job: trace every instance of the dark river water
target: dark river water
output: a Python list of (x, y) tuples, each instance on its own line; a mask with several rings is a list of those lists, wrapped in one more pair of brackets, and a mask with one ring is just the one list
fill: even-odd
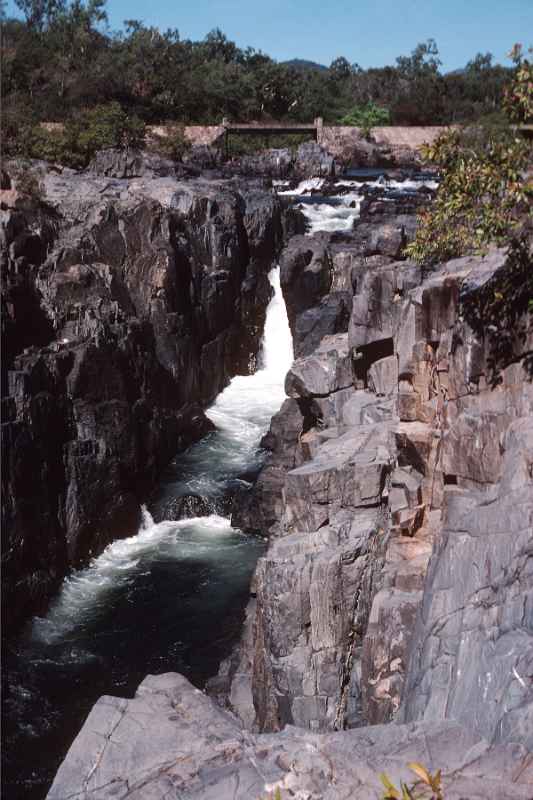
[(269, 275), (275, 293), (267, 310), (260, 369), (252, 376), (235, 378), (207, 413), (218, 428), (171, 463), (150, 508), (157, 520), (144, 508), (142, 529), (133, 537), (113, 543), (86, 568), (68, 576), (44, 618), (35, 618), (3, 649), (2, 800), (43, 800), (60, 763), (95, 701), (103, 694), (131, 697), (147, 673), (182, 672), (199, 688), (217, 671), (220, 661), (228, 655), (240, 632), (251, 578), (257, 560), (265, 548), (265, 541), (232, 528), (228, 519), (217, 514), (178, 520), (164, 518), (180, 496), (198, 495), (216, 508), (260, 468), (263, 456), (258, 443), (284, 399), (283, 380), (292, 360), (292, 342), (279, 282), (278, 268)]

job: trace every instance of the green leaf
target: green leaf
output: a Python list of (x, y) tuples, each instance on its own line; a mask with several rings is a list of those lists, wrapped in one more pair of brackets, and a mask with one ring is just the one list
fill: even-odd
[(427, 769), (417, 762), (412, 762), (407, 765), (426, 785), (431, 786), (431, 776)]
[(387, 791), (387, 795), (385, 796), (385, 800), (401, 800), (400, 796), (397, 789), (385, 773), (380, 773), (379, 776), (380, 780), (384, 786)]

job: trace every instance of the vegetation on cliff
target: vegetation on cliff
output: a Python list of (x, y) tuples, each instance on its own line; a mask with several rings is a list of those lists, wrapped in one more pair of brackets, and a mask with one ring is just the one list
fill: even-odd
[(513, 79), (506, 89), (502, 99), (508, 118), (496, 124), (477, 124), (446, 133), (425, 149), (423, 156), (441, 169), (442, 181), (433, 204), (420, 215), (416, 239), (406, 247), (406, 254), (420, 263), (430, 265), (471, 252), (478, 252), (491, 243), (504, 246), (513, 240), (523, 238), (525, 225), (530, 217), (533, 186), (531, 175), (532, 147), (512, 122), (526, 122), (533, 117), (533, 65), (524, 57), (520, 47), (515, 46), (510, 54), (515, 64)]
[(533, 269), (532, 265), (533, 219), (531, 212), (533, 197), (532, 165), (533, 155), (531, 144), (512, 123), (529, 121), (533, 116), (533, 65), (516, 45), (510, 54), (515, 64), (514, 79), (505, 91), (504, 104), (508, 117), (507, 125), (470, 127), (445, 134), (425, 150), (425, 157), (440, 167), (442, 180), (434, 202), (420, 214), (416, 237), (404, 250), (407, 256), (428, 267), (470, 253), (483, 253), (489, 245), (505, 246), (509, 252), (505, 268), (497, 271), (480, 291), (466, 294), (461, 303), (461, 313), (481, 340), (487, 341), (489, 378), (494, 386), (500, 382), (502, 370), (520, 356), (528, 376), (533, 377), (533, 354), (525, 351), (533, 319)]

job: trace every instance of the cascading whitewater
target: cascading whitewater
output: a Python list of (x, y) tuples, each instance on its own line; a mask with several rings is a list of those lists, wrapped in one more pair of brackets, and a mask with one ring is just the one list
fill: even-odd
[[(88, 711), (100, 694), (132, 694), (141, 676), (149, 672), (180, 671), (200, 686), (215, 672), (239, 630), (254, 566), (264, 547), (264, 541), (232, 528), (229, 519), (217, 514), (191, 518), (154, 520), (146, 507), (138, 534), (112, 543), (88, 567), (69, 575), (45, 616), (32, 621), (7, 656), (6, 665), (9, 698), (4, 711), (4, 754), (12, 772), (27, 775), (26, 761), (32, 764), (33, 776), (16, 784), (21, 794), (33, 800), (52, 777)], [(229, 493), (261, 464), (260, 440), (285, 397), (284, 378), (293, 358), (292, 341), (280, 285), (279, 267), (268, 275), (274, 292), (268, 307), (257, 373), (234, 378), (207, 413), (218, 429), (175, 459), (179, 477), (166, 486), (167, 491), (210, 499)]]
[[(292, 339), (280, 285), (279, 267), (275, 267), (268, 276), (274, 293), (267, 308), (264, 332), (259, 357), (260, 368), (252, 376), (236, 376), (206, 413), (218, 428), (213, 435), (191, 447), (185, 457), (192, 475), (175, 485), (177, 490), (186, 495), (194, 492), (207, 499), (223, 493), (227, 482), (246, 470), (256, 460), (259, 443), (272, 417), (285, 398), (284, 379), (293, 359)], [(54, 641), (83, 623), (93, 606), (102, 601), (106, 593), (134, 579), (141, 557), (145, 561), (169, 538), (175, 538), (181, 529), (194, 525), (208, 535), (227, 533), (231, 528), (229, 520), (216, 514), (182, 520), (164, 520), (156, 523), (147, 508), (143, 507), (141, 528), (135, 536), (113, 542), (89, 566), (67, 578), (58, 597), (52, 603), (46, 618), (34, 621), (34, 635), (45, 640)], [(175, 555), (179, 559), (179, 547)]]
[[(381, 175), (378, 179), (362, 182), (355, 180), (337, 180), (328, 184), (329, 192), (326, 196), (320, 193), (326, 184), (325, 178), (314, 178), (305, 180), (292, 189), (277, 188), (278, 194), (294, 198), (308, 222), (307, 234), (311, 235), (319, 231), (349, 231), (353, 229), (355, 221), (359, 218), (361, 202), (364, 196), (362, 191), (363, 185), (367, 189), (381, 189), (388, 193), (408, 193), (424, 187), (434, 190), (439, 186), (437, 181), (423, 178), (400, 181)], [(332, 192), (333, 187), (343, 191), (339, 195)]]

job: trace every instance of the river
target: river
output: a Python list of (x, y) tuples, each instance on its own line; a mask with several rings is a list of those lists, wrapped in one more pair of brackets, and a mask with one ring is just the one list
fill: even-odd
[[(187, 519), (154, 521), (149, 509), (143, 508), (143, 523), (137, 535), (113, 543), (86, 568), (67, 577), (44, 618), (34, 618), (16, 639), (4, 647), (4, 681), (2, 797), (6, 800), (42, 800), (58, 767), (95, 701), (103, 694), (131, 696), (146, 674), (179, 671), (200, 687), (212, 676), (239, 636), (251, 578), (257, 559), (265, 548), (265, 541), (232, 528), (229, 519), (215, 513)], [(258, 370), (253, 376), (236, 376), (207, 412), (217, 429), (176, 458), (169, 467), (150, 508), (160, 519), (178, 498), (195, 494), (216, 510), (224, 499), (257, 473), (264, 457), (259, 445), (271, 419), (284, 400), (284, 378), (293, 358), (292, 341), (279, 281), (279, 267), (268, 275), (274, 292), (267, 311)]]

